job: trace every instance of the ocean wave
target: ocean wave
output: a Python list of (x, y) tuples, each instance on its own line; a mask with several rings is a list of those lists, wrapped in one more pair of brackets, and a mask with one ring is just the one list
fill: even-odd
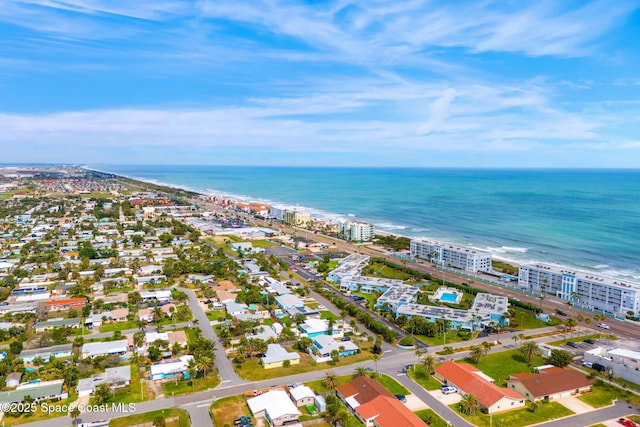
[(373, 225), (377, 226), (376, 227), (387, 230), (403, 230), (407, 229), (407, 227), (402, 225), (398, 225), (389, 223), (378, 223)]

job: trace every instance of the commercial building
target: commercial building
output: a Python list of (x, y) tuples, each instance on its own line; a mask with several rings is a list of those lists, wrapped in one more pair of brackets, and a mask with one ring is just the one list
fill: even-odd
[(640, 385), (640, 352), (635, 351), (623, 348), (609, 348), (597, 347), (584, 353), (584, 362), (592, 363), (595, 369), (596, 364), (600, 366), (600, 370), (609, 372), (615, 376), (620, 378)]
[(374, 237), (374, 228), (373, 224), (368, 223), (359, 221), (347, 221), (339, 223), (339, 236), (347, 240), (358, 242), (362, 242), (369, 241)]
[(411, 241), (410, 246), (410, 250), (411, 256), (428, 260), (440, 265), (447, 267), (451, 267), (474, 273), (481, 271), (486, 272), (492, 272), (492, 266), (491, 261), (492, 257), (490, 253), (467, 247), (457, 246), (442, 242), (416, 239)]
[(389, 288), (396, 285), (404, 285), (402, 280), (356, 275), (351, 276), (346, 276), (341, 279), (340, 284), (340, 290), (343, 291), (359, 292), (371, 294), (378, 292), (384, 292)]
[(518, 286), (523, 289), (529, 291), (551, 294), (563, 300), (572, 302), (598, 310), (612, 313), (626, 315), (628, 311), (636, 314), (640, 312), (640, 283), (594, 275), (590, 273), (542, 264), (530, 264), (519, 267)]

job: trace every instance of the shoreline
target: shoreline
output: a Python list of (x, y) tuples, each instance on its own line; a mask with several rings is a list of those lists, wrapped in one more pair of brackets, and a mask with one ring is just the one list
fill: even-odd
[[(630, 270), (613, 270), (609, 269), (605, 272), (599, 270), (598, 266), (587, 266), (578, 261), (574, 264), (563, 264), (557, 261), (539, 260), (532, 259), (524, 260), (501, 255), (500, 252), (511, 250), (520, 253), (527, 253), (528, 248), (517, 247), (502, 245), (489, 245), (485, 248), (471, 244), (466, 244), (431, 236), (414, 236), (402, 234), (402, 231), (410, 227), (387, 223), (392, 230), (381, 229), (381, 225), (367, 219), (350, 214), (333, 213), (311, 207), (288, 203), (277, 202), (267, 198), (254, 198), (249, 195), (241, 195), (213, 189), (202, 190), (186, 185), (179, 185), (162, 181), (117, 173), (84, 165), (80, 168), (113, 175), (146, 184), (183, 191), (191, 192), (200, 196), (209, 197), (222, 197), (245, 202), (254, 201), (285, 208), (295, 206), (303, 207), (316, 218), (326, 221), (335, 222), (342, 220), (354, 220), (368, 222), (374, 224), (376, 234), (413, 239), (420, 239), (433, 240), (452, 245), (466, 247), (491, 254), (494, 260), (507, 263), (515, 266), (531, 264), (545, 264), (572, 270), (580, 271), (605, 277), (616, 278), (640, 282), (640, 273)], [(608, 264), (602, 267), (609, 268)]]

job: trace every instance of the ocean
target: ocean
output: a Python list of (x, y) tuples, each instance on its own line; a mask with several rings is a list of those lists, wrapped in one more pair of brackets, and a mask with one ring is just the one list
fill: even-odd
[(430, 238), (490, 251), (498, 258), (518, 263), (545, 262), (612, 276), (640, 279), (640, 170), (474, 169), (263, 167), (225, 166), (169, 166), (96, 165), (88, 167), (146, 181), (170, 185), (209, 194), (225, 194), (236, 198), (290, 206), (301, 205), (316, 215), (335, 219), (348, 218), (370, 222), (379, 230), (412, 237)]

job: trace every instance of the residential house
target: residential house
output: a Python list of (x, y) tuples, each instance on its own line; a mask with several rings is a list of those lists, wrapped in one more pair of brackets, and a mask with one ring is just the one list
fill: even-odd
[(456, 363), (452, 361), (446, 361), (435, 368), (435, 376), (446, 384), (456, 386), (462, 394), (472, 394), (489, 414), (520, 408), (525, 406), (525, 398), (514, 390), (507, 388), (501, 388), (493, 384), (493, 380), (475, 367), (466, 363)]
[(74, 318), (72, 319), (51, 319), (46, 321), (40, 322), (35, 322), (34, 328), (36, 332), (42, 332), (47, 330), (51, 330), (56, 328), (63, 327), (78, 328), (80, 325), (80, 319)]
[(296, 421), (301, 414), (297, 408), (293, 403), (285, 391), (281, 390), (272, 390), (268, 392), (247, 400), (247, 403), (251, 412), (255, 418), (264, 418), (271, 426), (281, 426)]
[(553, 366), (540, 369), (539, 373), (520, 373), (511, 375), (507, 381), (507, 386), (524, 396), (530, 401), (545, 400), (556, 400), (566, 396), (582, 394), (591, 390), (591, 382), (581, 373), (572, 369), (565, 369)]
[(46, 307), (47, 311), (53, 311), (68, 310), (72, 308), (80, 308), (84, 307), (87, 303), (87, 298), (81, 297), (79, 298), (73, 298), (54, 300), (46, 302)]
[(357, 354), (360, 350), (358, 346), (351, 341), (337, 341), (330, 336), (326, 335), (318, 335), (313, 340), (313, 345), (309, 347), (310, 354), (316, 362), (321, 362), (330, 360), (334, 350), (337, 351), (339, 357), (343, 357)]
[(15, 390), (0, 392), (0, 403), (18, 403), (23, 402), (25, 397), (30, 396), (34, 402), (38, 402), (49, 399), (64, 399), (68, 397), (68, 393), (62, 391), (64, 382), (63, 378), (58, 380), (47, 381), (31, 382), (19, 385)]
[(12, 388), (16, 387), (20, 384), (21, 376), (22, 378), (22, 373), (18, 372), (12, 372), (7, 375), (5, 382), (5, 386), (8, 388)]
[(425, 423), (414, 413), (406, 406), (394, 397), (380, 395), (370, 401), (356, 407), (354, 413), (366, 427), (425, 427)]
[(309, 405), (314, 405), (316, 396), (312, 389), (307, 386), (301, 385), (290, 389), (289, 392), (291, 399), (297, 407), (301, 407)]
[(350, 382), (337, 387), (336, 389), (337, 395), (345, 404), (349, 409), (353, 410), (359, 406), (371, 401), (379, 396), (394, 397), (387, 389), (378, 382), (366, 376), (360, 376), (355, 378)]
[(77, 391), (79, 397), (88, 396), (94, 393), (97, 386), (103, 383), (108, 385), (110, 390), (113, 390), (125, 387), (130, 384), (131, 378), (131, 367), (128, 365), (110, 368), (106, 368), (104, 373), (95, 374), (88, 378), (78, 380)]
[(64, 345), (59, 345), (34, 349), (30, 349), (22, 350), (19, 356), (24, 363), (31, 363), (34, 359), (39, 358), (43, 360), (44, 362), (48, 362), (52, 357), (57, 358), (67, 357), (72, 356), (73, 352), (73, 344), (62, 344)]
[[(299, 326), (299, 330), (310, 338), (314, 338), (321, 335), (328, 335), (329, 321), (324, 319), (315, 319), (306, 319), (304, 323)], [(334, 328), (332, 328), (331, 334), (334, 334), (338, 331)]]
[(81, 351), (82, 358), (90, 357), (91, 358), (102, 355), (107, 355), (116, 354), (122, 356), (128, 352), (128, 342), (126, 338), (121, 340), (102, 342), (92, 342), (83, 344)]
[(184, 355), (177, 359), (169, 360), (165, 360), (151, 365), (149, 375), (152, 380), (156, 380), (173, 378), (177, 375), (189, 378), (189, 376), (187, 372), (189, 361), (194, 359), (192, 355)]
[(290, 364), (300, 364), (300, 355), (295, 352), (289, 352), (285, 349), (279, 344), (268, 344), (267, 350), (261, 360), (262, 365), (265, 369), (269, 369), (283, 366), (285, 361), (288, 360)]

